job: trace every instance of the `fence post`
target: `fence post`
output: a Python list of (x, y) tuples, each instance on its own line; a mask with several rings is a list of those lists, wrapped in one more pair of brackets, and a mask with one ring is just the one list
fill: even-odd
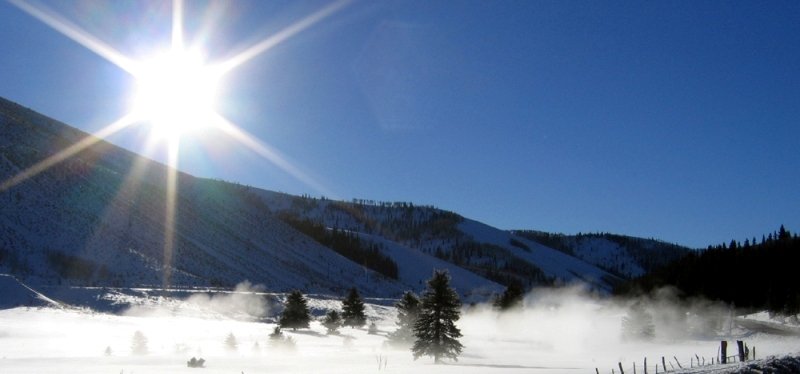
[(664, 356), (662, 356), (662, 361), (663, 371), (666, 373), (667, 372)]
[(599, 374), (599, 370), (600, 369), (596, 368), (596, 374)]
[(634, 361), (633, 363), (633, 374), (637, 374), (636, 367), (636, 365)]
[(644, 374), (648, 374), (647, 363), (647, 359), (645, 356), (644, 361)]
[(720, 359), (720, 363), (722, 364), (726, 364), (727, 362), (727, 341), (721, 341), (720, 350), (721, 354)]
[(674, 356), (674, 358), (676, 362), (680, 369), (682, 369), (682, 366), (678, 360), (676, 356)]
[(623, 366), (622, 366), (621, 362), (618, 362), (619, 367), (620, 371), (620, 374), (624, 374)]
[(738, 351), (739, 355), (739, 360), (740, 362), (744, 362), (745, 360), (745, 354), (744, 345), (743, 341), (739, 340), (737, 340)]

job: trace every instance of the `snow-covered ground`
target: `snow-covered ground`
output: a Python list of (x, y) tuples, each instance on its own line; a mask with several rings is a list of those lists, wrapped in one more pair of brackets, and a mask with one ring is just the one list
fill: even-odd
[[(227, 318), (214, 304), (245, 305), (254, 301), (231, 294), (192, 297), (184, 300), (146, 299), (127, 312), (112, 315), (94, 312), (87, 309), (48, 308), (19, 308), (0, 310), (0, 373), (193, 373), (199, 370), (204, 373), (411, 373), (480, 373), (508, 371), (522, 373), (572, 373), (609, 372), (621, 362), (628, 373), (635, 361), (640, 372), (643, 359), (647, 357), (651, 373), (662, 355), (677, 368), (674, 356), (687, 368), (692, 357), (716, 357), (720, 339), (734, 340), (743, 339), (751, 347), (756, 347), (758, 356), (797, 354), (800, 350), (800, 337), (773, 335), (734, 328), (729, 336), (710, 331), (707, 338), (681, 338), (674, 334), (662, 334), (666, 327), (657, 321), (656, 338), (649, 342), (623, 342), (620, 338), (620, 321), (626, 310), (607, 300), (583, 297), (576, 292), (539, 291), (529, 296), (524, 310), (503, 315), (481, 305), (467, 308), (458, 324), (464, 336), (461, 340), (465, 348), (458, 362), (434, 366), (432, 358), (421, 358), (415, 361), (409, 351), (385, 347), (386, 334), (394, 329), (395, 310), (384, 305), (368, 304), (368, 317), (378, 325), (378, 335), (369, 335), (366, 329), (342, 329), (339, 336), (328, 336), (319, 322), (313, 322), (310, 329), (284, 333), (296, 341), (296, 349), (287, 351), (271, 345), (268, 336), (275, 325), (268, 319)], [(318, 316), (323, 309), (340, 308), (339, 300), (315, 296), (309, 303)], [(133, 336), (138, 330), (147, 338), (147, 355), (132, 354)], [(207, 360), (204, 369), (188, 368), (186, 363), (193, 356)], [(236, 351), (228, 349), (224, 339), (233, 333), (238, 344)]]

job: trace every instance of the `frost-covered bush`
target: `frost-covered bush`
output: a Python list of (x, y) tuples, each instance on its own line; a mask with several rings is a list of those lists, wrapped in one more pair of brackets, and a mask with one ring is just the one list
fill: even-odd
[(148, 347), (147, 345), (148, 341), (145, 335), (140, 331), (136, 331), (132, 338), (131, 348), (131, 352), (136, 355), (144, 355), (148, 353)]
[(621, 329), (623, 339), (628, 340), (652, 340), (655, 336), (655, 325), (653, 321), (653, 317), (647, 310), (643, 302), (637, 300), (628, 310), (627, 314), (622, 318)]
[(229, 333), (225, 340), (225, 348), (230, 351), (236, 351), (238, 346), (238, 343), (233, 333)]

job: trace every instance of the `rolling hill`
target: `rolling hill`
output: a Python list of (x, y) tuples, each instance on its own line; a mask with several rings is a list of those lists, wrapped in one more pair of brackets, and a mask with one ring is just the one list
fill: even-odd
[[(96, 138), (93, 145), (21, 181), (13, 179), (34, 169), (66, 148), (91, 136), (67, 125), (0, 98), (0, 206), (0, 272), (10, 272), (27, 283), (108, 286), (229, 287), (246, 280), (278, 292), (295, 288), (318, 293), (341, 294), (352, 285), (371, 296), (396, 296), (406, 289), (421, 290), (434, 269), (448, 269), (458, 292), (480, 298), (500, 291), (512, 281), (528, 286), (581, 283), (606, 293), (616, 282), (637, 272), (616, 272), (602, 255), (592, 256), (551, 247), (545, 240), (521, 232), (501, 230), (444, 210), (405, 202), (341, 201), (291, 195), (178, 173), (173, 249), (169, 252), (166, 231), (167, 179), (170, 168)], [(643, 267), (641, 260), (633, 256), (624, 259), (630, 268)]]

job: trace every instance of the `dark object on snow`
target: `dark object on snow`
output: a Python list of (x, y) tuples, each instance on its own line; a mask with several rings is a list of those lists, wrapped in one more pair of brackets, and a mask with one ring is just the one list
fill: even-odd
[(309, 328), (310, 314), (306, 299), (300, 291), (295, 290), (288, 295), (286, 300), (284, 309), (279, 319), (279, 326), (282, 328), (290, 328), (295, 331), (299, 328)]
[(457, 340), (463, 335), (454, 323), (459, 320), (461, 303), (458, 295), (454, 289), (450, 287), (450, 278), (447, 272), (437, 270), (428, 282), (428, 286), (421, 299), (420, 310), (418, 317), (414, 325), (414, 332), (417, 339), (411, 349), (415, 360), (422, 356), (433, 356), (435, 364), (441, 363), (442, 357), (456, 360), (464, 346)]
[(727, 362), (727, 341), (721, 341), (721, 347), (720, 354), (721, 352), (720, 360), (722, 364), (726, 364)]
[(363, 327), (366, 323), (365, 306), (363, 300), (359, 294), (357, 289), (353, 286), (350, 290), (346, 298), (342, 303), (342, 311), (341, 315), (343, 322), (343, 326), (357, 327), (358, 328)]
[(204, 366), (205, 360), (202, 358), (196, 359), (198, 358), (193, 357), (188, 361), (187, 362), (187, 366), (190, 368), (203, 368)]
[(511, 281), (502, 295), (496, 297), (493, 303), (493, 306), (501, 311), (505, 311), (522, 305), (524, 296), (524, 290), (520, 283), (516, 281)]
[(330, 310), (326, 315), (324, 321), (323, 319), (322, 326), (326, 327), (328, 335), (334, 335), (338, 334), (338, 329), (342, 324), (342, 320), (340, 314), (335, 310)]
[(397, 330), (388, 334), (389, 343), (398, 346), (411, 346), (414, 342), (416, 338), (413, 329), (419, 313), (419, 306), (420, 302), (417, 296), (412, 291), (406, 291), (400, 301), (395, 304), (397, 311)]
[(800, 357), (787, 356), (779, 358), (774, 357), (761, 360), (757, 362), (751, 363), (738, 369), (737, 371), (733, 371), (734, 374), (758, 374), (762, 373), (767, 374), (798, 373), (800, 372)]
[(744, 345), (743, 341), (739, 340), (737, 340), (738, 351), (739, 355), (739, 360), (740, 362), (744, 362), (746, 358), (745, 357), (745, 352)]

